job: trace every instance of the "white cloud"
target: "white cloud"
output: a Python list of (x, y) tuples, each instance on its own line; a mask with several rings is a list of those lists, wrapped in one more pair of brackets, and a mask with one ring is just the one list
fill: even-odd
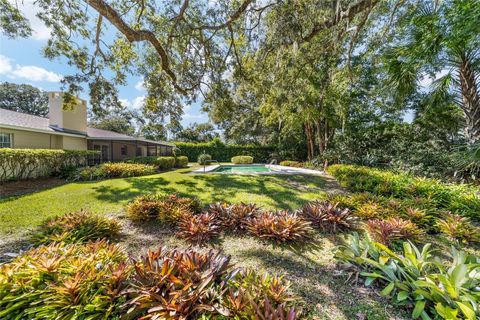
[(139, 109), (142, 108), (145, 103), (145, 96), (139, 96), (134, 99), (132, 103), (132, 107), (135, 109)]
[(144, 85), (144, 81), (142, 80), (138, 82), (135, 86), (135, 88), (139, 91), (145, 91), (146, 89)]
[(127, 108), (130, 108), (131, 107), (131, 103), (130, 102), (128, 99), (119, 99), (119, 101), (122, 105), (123, 106)]
[(26, 66), (16, 65), (14, 68), (11, 62), (11, 59), (5, 56), (0, 55), (0, 74), (8, 77), (14, 79), (18, 78), (36, 82), (40, 81), (53, 82), (59, 82), (62, 80), (62, 76), (56, 73), (47, 70), (41, 67), (35, 66)]
[(426, 74), (421, 75), (420, 79), (419, 79), (418, 83), (420, 87), (427, 88), (431, 86), (433, 82), (443, 77), (449, 73), (449, 70), (447, 69), (442, 69), (442, 70), (436, 73), (434, 77), (432, 77)]
[(49, 38), (52, 31), (36, 16), (40, 9), (34, 4), (34, 0), (26, 0), (22, 1), (8, 0), (14, 5), (18, 7), (18, 8), (29, 21), (31, 27), (33, 31), (32, 38), (36, 40), (45, 40)]
[(11, 63), (9, 58), (2, 55), (0, 55), (0, 74), (8, 74), (12, 69)]
[(48, 71), (43, 68), (35, 66), (21, 66), (17, 65), (15, 69), (10, 73), (13, 77), (24, 78), (33, 81), (61, 82), (62, 78), (60, 75), (50, 71)]

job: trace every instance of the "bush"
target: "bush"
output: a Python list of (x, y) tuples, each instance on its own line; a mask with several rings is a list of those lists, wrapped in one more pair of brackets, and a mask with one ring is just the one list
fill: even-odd
[(251, 219), (248, 223), (248, 231), (252, 234), (262, 239), (271, 240), (280, 243), (299, 241), (303, 241), (309, 238), (311, 232), (313, 231), (310, 223), (298, 215), (287, 211), (279, 211), (277, 212), (265, 212)]
[[(126, 162), (130, 163), (134, 163), (145, 164), (154, 166), (160, 170), (165, 171), (163, 170), (168, 170), (172, 169), (175, 165), (176, 161), (175, 157), (165, 156), (159, 156), (161, 157), (153, 156), (147, 156), (143, 157), (135, 157), (127, 159)], [(188, 159), (187, 162), (188, 164)]]
[(365, 285), (369, 285), (376, 282), (384, 287), (380, 294), (393, 300), (396, 304), (406, 306), (412, 311), (412, 319), (478, 319), (480, 315), (480, 309), (478, 303), (480, 296), (478, 290), (480, 283), (480, 258), (452, 248), (451, 257), (446, 261), (440, 261), (432, 255), (431, 244), (426, 244), (421, 250), (408, 242), (403, 242), (402, 254), (393, 252), (381, 243), (371, 241), (368, 237), (363, 240), (359, 239), (358, 234), (353, 234), (345, 246), (340, 246), (336, 256), (341, 260), (356, 268), (365, 278)]
[(83, 181), (104, 179), (107, 178), (130, 177), (149, 175), (156, 173), (155, 167), (151, 165), (140, 164), (132, 163), (124, 163), (120, 162), (118, 163), (103, 163), (99, 165), (79, 169), (74, 175), (71, 179), (74, 180), (83, 180)]
[(57, 150), (47, 149), (20, 149), (0, 148), (0, 182), (10, 180), (27, 179), (50, 176), (57, 174), (63, 171), (67, 168), (75, 168), (86, 165), (89, 157), (93, 157), (99, 153), (95, 151)]
[(130, 219), (138, 221), (146, 221), (154, 219), (158, 219), (164, 222), (175, 223), (184, 215), (190, 215), (199, 212), (201, 208), (201, 202), (196, 198), (191, 198), (181, 197), (175, 194), (166, 195), (158, 194), (148, 194), (139, 196), (133, 199), (133, 201), (127, 205), (127, 214)]
[(198, 164), (203, 165), (207, 165), (211, 162), (212, 158), (211, 155), (207, 154), (203, 153), (205, 154), (200, 154), (198, 157)]
[(369, 234), (374, 240), (381, 243), (385, 245), (392, 245), (395, 241), (404, 240), (410, 240), (414, 241), (419, 239), (423, 235), (423, 231), (416, 226), (413, 222), (399, 218), (390, 218), (385, 220), (379, 219), (375, 219), (367, 221), (366, 227)]
[(188, 157), (184, 156), (176, 156), (175, 159), (175, 167), (178, 168), (183, 168), (188, 166), (189, 161)]
[(179, 231), (177, 234), (182, 238), (192, 243), (200, 244), (218, 237), (220, 229), (219, 223), (215, 215), (207, 212), (196, 215), (185, 215), (181, 217), (178, 226)]
[(298, 161), (284, 160), (285, 161), (281, 161), (280, 164), (282, 166), (298, 167), (300, 168), (304, 167), (304, 165), (303, 163)]
[(332, 233), (348, 231), (359, 227), (358, 218), (352, 215), (352, 213), (348, 208), (342, 209), (338, 207), (338, 203), (333, 204), (327, 201), (316, 201), (305, 204), (300, 213), (304, 218), (312, 223), (312, 226), (317, 228), (324, 232)]
[(55, 243), (33, 249), (9, 263), (0, 266), (0, 318), (5, 320), (16, 319), (118, 319), (125, 301), (124, 291), (127, 287), (127, 281), (132, 269), (126, 262), (126, 254), (120, 247), (102, 241), (83, 245), (59, 243)]
[(190, 159), (197, 159), (203, 153), (211, 154), (212, 158), (220, 162), (226, 162), (230, 161), (232, 157), (239, 155), (245, 155), (252, 156), (258, 163), (268, 163), (271, 159), (273, 154), (277, 153), (277, 148), (273, 146), (245, 145), (224, 144), (220, 139), (215, 139), (210, 142), (205, 143), (175, 142), (176, 147), (178, 148), (177, 155), (182, 155), (186, 156)]
[(374, 169), (350, 165), (334, 165), (327, 168), (328, 172), (334, 176), (341, 184), (353, 192), (370, 192), (376, 195), (383, 196), (392, 197), (396, 199), (407, 199), (411, 201), (419, 199), (424, 202), (429, 202), (429, 206), (437, 209), (441, 209), (467, 216), (476, 220), (480, 220), (480, 189), (476, 187), (467, 185), (462, 185), (446, 184), (434, 179), (419, 178), (404, 174), (397, 174), (390, 171)]
[(41, 225), (38, 232), (33, 236), (35, 244), (43, 244), (58, 241), (62, 241), (66, 243), (87, 242), (87, 241), (103, 239), (111, 239), (119, 234), (120, 228), (119, 223), (115, 220), (95, 215), (87, 211), (81, 210), (80, 211), (69, 213), (65, 215), (53, 218), (46, 221)]
[(231, 158), (231, 162), (235, 164), (252, 164), (253, 162), (253, 157), (249, 156), (236, 156)]

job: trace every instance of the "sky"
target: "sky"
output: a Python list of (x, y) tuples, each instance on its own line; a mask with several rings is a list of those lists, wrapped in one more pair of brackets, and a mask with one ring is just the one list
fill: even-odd
[[(32, 36), (27, 39), (9, 39), (0, 34), (0, 82), (6, 81), (21, 84), (29, 84), (46, 91), (59, 91), (61, 87), (60, 81), (63, 76), (75, 73), (75, 69), (67, 65), (64, 59), (59, 59), (51, 61), (43, 57), (41, 50), (47, 43), (50, 33), (48, 28), (35, 16), (36, 10), (32, 0), (26, 0), (22, 1), (18, 1), (19, 8), (29, 20), (34, 31)], [(146, 93), (142, 83), (142, 78), (131, 76), (128, 79), (128, 85), (123, 87), (118, 87), (120, 100), (131, 109), (140, 108)], [(189, 105), (184, 105), (184, 113), (182, 124), (184, 127), (194, 122), (201, 123), (208, 121), (208, 115), (200, 111), (200, 101)], [(88, 93), (84, 91), (80, 95), (81, 99), (89, 100)]]

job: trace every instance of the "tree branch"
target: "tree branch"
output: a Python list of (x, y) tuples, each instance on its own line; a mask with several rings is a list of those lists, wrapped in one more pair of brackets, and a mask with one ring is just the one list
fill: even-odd
[(208, 30), (217, 30), (222, 29), (229, 26), (239, 18), (244, 13), (247, 8), (253, 1), (254, 0), (245, 0), (241, 5), (230, 17), (227, 21), (219, 25), (203, 25), (192, 28), (197, 30), (199, 29)]

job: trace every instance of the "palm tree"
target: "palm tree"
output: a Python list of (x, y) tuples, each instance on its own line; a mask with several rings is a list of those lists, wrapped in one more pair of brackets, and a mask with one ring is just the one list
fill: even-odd
[(414, 92), (419, 84), (419, 80), (427, 74), (438, 78), (432, 83), (431, 101), (435, 103), (439, 99), (453, 98), (464, 113), (465, 123), (465, 136), (470, 145), (480, 140), (480, 71), (480, 0), (446, 0), (444, 1), (422, 1), (420, 5), (413, 5), (408, 16), (402, 23), (401, 31), (396, 35), (397, 43), (388, 50), (387, 59), (388, 70), (393, 83), (401, 94), (409, 94)]

